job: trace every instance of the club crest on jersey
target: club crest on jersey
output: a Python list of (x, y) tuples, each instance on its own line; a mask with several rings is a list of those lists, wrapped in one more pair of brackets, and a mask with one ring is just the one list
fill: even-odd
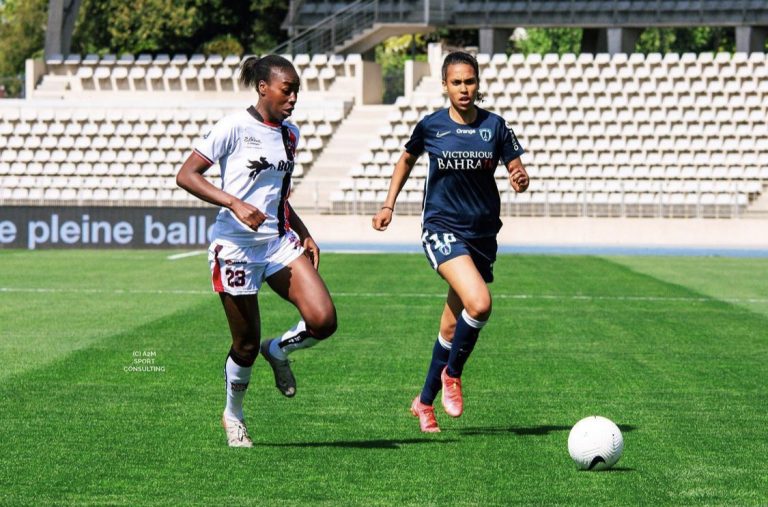
[(249, 174), (249, 178), (254, 179), (263, 171), (268, 170), (273, 170), (275, 171), (292, 173), (294, 168), (294, 162), (291, 160), (285, 160), (279, 161), (277, 166), (267, 160), (263, 155), (258, 161), (250, 160), (249, 161), (247, 168), (252, 170)]
[(479, 131), (480, 136), (482, 140), (488, 142), (492, 139), (493, 135), (493, 133), (491, 129), (485, 128), (480, 128)]
[(259, 161), (249, 160), (248, 169), (252, 170), (249, 175), (249, 178), (254, 179), (258, 176), (259, 173), (266, 169), (274, 168), (274, 165), (268, 162), (265, 157), (261, 156)]

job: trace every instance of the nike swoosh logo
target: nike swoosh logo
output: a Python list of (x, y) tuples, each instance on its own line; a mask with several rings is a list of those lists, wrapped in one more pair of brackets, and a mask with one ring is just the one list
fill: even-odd
[(449, 134), (450, 132), (451, 131), (447, 131), (443, 132), (437, 132), (436, 135), (437, 138), (441, 138)]

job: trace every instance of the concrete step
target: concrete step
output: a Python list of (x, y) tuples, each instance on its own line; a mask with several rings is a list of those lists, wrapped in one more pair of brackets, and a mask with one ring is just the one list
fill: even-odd
[(356, 105), (349, 113), (329, 139), (324, 149), (312, 165), (306, 176), (298, 182), (291, 196), (291, 205), (298, 210), (309, 210), (319, 212), (329, 209), (331, 193), (338, 189), (340, 181), (348, 177), (350, 171), (358, 162), (361, 156), (369, 150), (368, 145), (379, 136), (379, 128), (386, 123), (386, 118), (392, 107), (386, 105), (362, 106)]

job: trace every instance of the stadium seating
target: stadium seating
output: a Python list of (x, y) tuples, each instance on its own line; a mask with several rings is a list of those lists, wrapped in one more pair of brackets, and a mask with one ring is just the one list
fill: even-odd
[[(505, 215), (736, 216), (763, 194), (768, 177), (765, 147), (768, 143), (768, 63), (763, 53), (678, 54), (478, 55), (484, 99), (481, 105), (509, 119), (527, 151), (523, 158), (533, 179), (529, 193), (513, 194), (502, 167), (496, 172)], [(173, 177), (197, 137), (225, 113), (241, 108), (252, 95), (241, 92), (237, 82), (238, 56), (162, 55), (74, 55), (49, 57), (29, 100), (0, 100), (0, 203), (82, 203), (192, 205), (200, 202), (175, 186)], [(438, 78), (426, 76), (412, 94), (398, 98), (384, 122), (358, 145), (359, 158), (340, 160), (349, 170), (322, 208), (339, 213), (367, 213), (378, 208), (385, 197), (392, 169), (417, 121), (426, 113), (446, 106)], [(291, 58), (302, 79), (302, 97), (293, 118), (302, 131), (295, 175), (298, 186), (350, 111), (359, 74), (360, 55), (298, 55)], [(422, 157), (404, 188), (398, 204), (399, 213), (420, 212), (427, 159)]]
[[(0, 203), (34, 203), (41, 199), (64, 202), (135, 203), (147, 201), (178, 205), (198, 204), (198, 200), (176, 187), (173, 177), (195, 140), (226, 113), (242, 108), (253, 99), (253, 91), (241, 88), (238, 79), (242, 57), (215, 55), (97, 55), (62, 55), (46, 58), (44, 72), (33, 80), (36, 84), (25, 101), (3, 100), (0, 105)], [(322, 150), (327, 140), (349, 111), (354, 100), (354, 77), (361, 59), (355, 54), (346, 56), (300, 55), (292, 57), (302, 80), (301, 100), (292, 118), (301, 128), (294, 179), (299, 181)], [(54, 189), (45, 184), (53, 175), (57, 176)], [(219, 167), (214, 167), (208, 174), (215, 174)]]
[[(35, 98), (92, 96), (92, 92), (130, 93), (134, 95), (138, 92), (170, 92), (215, 93), (249, 91), (242, 88), (238, 81), (241, 58), (236, 55), (223, 56), (216, 54), (206, 56), (199, 54), (189, 56), (181, 54), (171, 56), (166, 54), (151, 55), (141, 54), (137, 56), (126, 54), (118, 58), (114, 55), (100, 56), (92, 54), (82, 57), (78, 55), (70, 55), (65, 58), (59, 55), (46, 59), (44, 73), (30, 95)], [(293, 62), (301, 76), (303, 92), (329, 92), (337, 79), (354, 75), (354, 64), (360, 60), (359, 55), (340, 56), (310, 55), (304, 55), (283, 55)]]
[[(501, 167), (496, 173), (505, 213), (525, 215), (682, 216), (735, 216), (762, 193), (768, 178), (768, 166), (764, 147), (768, 145), (768, 93), (767, 66), (764, 54), (686, 54), (548, 55), (479, 55), (482, 91), (486, 94), (482, 106), (500, 114), (513, 125), (527, 151), (523, 158), (532, 177), (531, 190), (515, 196)], [(440, 93), (439, 81), (426, 79), (410, 98), (400, 97), (380, 133), (333, 195), (332, 210), (339, 212), (375, 210), (384, 199), (392, 169), (418, 119), (428, 112), (448, 105)], [(427, 158), (422, 156), (404, 189), (398, 207), (400, 212), (419, 212)]]
[[(242, 104), (219, 105), (215, 107), (140, 107), (136, 105), (115, 108), (82, 104), (71, 106), (49, 102), (1, 101), (0, 109), (0, 197), (8, 202), (31, 201), (38, 199), (84, 203), (126, 201), (130, 203), (146, 202), (191, 205), (199, 201), (177, 187), (173, 178), (195, 141), (225, 114), (243, 108)], [(344, 102), (330, 102), (322, 105), (296, 110), (294, 120), (303, 127), (294, 176), (298, 181), (346, 113)], [(218, 183), (218, 165), (207, 173)]]

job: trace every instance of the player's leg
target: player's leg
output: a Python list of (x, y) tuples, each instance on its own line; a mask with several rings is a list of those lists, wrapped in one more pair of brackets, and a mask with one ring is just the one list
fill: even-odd
[(276, 385), (283, 395), (291, 398), (296, 392), (296, 382), (287, 356), (297, 350), (311, 347), (335, 333), (337, 323), (336, 311), (327, 288), (312, 264), (304, 255), (300, 255), (267, 278), (267, 282), (276, 293), (296, 306), (302, 319), (293, 327), (284, 333), (281, 337), (266, 341), (261, 346), (262, 353), (273, 369)]
[(463, 308), (460, 299), (453, 289), (449, 287), (448, 293), (441, 319), (440, 326), (440, 331), (436, 340), (433, 346), (432, 357), (423, 388), (420, 395), (420, 401), (426, 405), (432, 405), (442, 386), (441, 378), (441, 374), (447, 365), (451, 348), (451, 342), (457, 319)]
[[(454, 293), (458, 296), (462, 310), (456, 315), (453, 336), (449, 339), (452, 343), (451, 354), (448, 365), (448, 372), (451, 376), (460, 377), (467, 359), (471, 353), (477, 340), (479, 331), (486, 323), (491, 314), (492, 304), (491, 296), (488, 286), (477, 268), (473, 259), (469, 256), (459, 256), (440, 265), (438, 271), (446, 279)], [(446, 334), (449, 334), (451, 319), (447, 324)]]
[(441, 332), (449, 334), (453, 327), (450, 351), (447, 364), (441, 375), (442, 385), (442, 402), (447, 413), (455, 418), (463, 413), (463, 399), (461, 389), (461, 376), (466, 362), (473, 350), (480, 332), (490, 316), (492, 303), (490, 292), (472, 257), (468, 255), (459, 255), (439, 265), (438, 271), (448, 283), (459, 301), (441, 324)]
[(434, 413), (433, 403), (442, 387), (441, 375), (447, 364), (451, 348), (451, 342), (457, 318), (463, 308), (457, 294), (449, 287), (448, 293), (440, 324), (440, 331), (433, 347), (431, 360), (422, 391), (412, 402), (411, 410), (414, 415), (419, 417), (421, 430), (425, 432), (440, 432)]
[(227, 433), (229, 445), (235, 447), (250, 447), (252, 443), (244, 424), (243, 409), (244, 398), (250, 381), (253, 364), (258, 353), (260, 334), (260, 319), (257, 295), (243, 295), (237, 296), (221, 292), (220, 296), (232, 336), (232, 346), (225, 362), (226, 402), (222, 423)]
[(319, 274), (306, 256), (301, 255), (292, 260), (289, 264), (267, 278), (267, 282), (276, 293), (294, 305), (300, 313), (303, 323), (295, 327), (297, 335), (301, 335), (303, 339), (281, 339), (281, 349), (287, 354), (301, 348), (305, 348), (329, 337), (335, 332), (337, 325), (336, 309), (326, 286)]
[(226, 431), (229, 445), (233, 447), (252, 447), (243, 419), (243, 402), (251, 377), (252, 367), (259, 350), (260, 332), (260, 315), (257, 295), (263, 280), (266, 263), (264, 258), (267, 251), (266, 246), (242, 247), (214, 242), (209, 249), (209, 262), (212, 274), (212, 284), (215, 291), (219, 293), (232, 338), (232, 345), (225, 361), (225, 372), (226, 405), (222, 419), (222, 423)]

